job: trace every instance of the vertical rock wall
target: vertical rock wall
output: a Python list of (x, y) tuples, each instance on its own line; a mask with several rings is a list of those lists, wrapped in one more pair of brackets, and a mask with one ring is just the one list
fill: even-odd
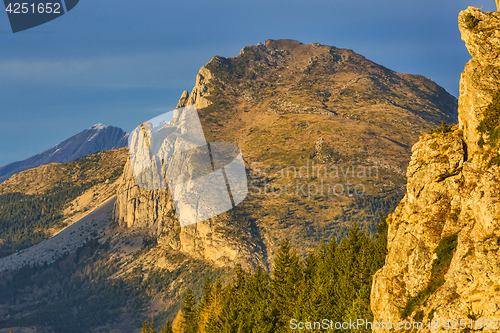
[[(440, 330), (455, 331), (453, 319), (458, 320), (458, 329), (461, 319), (469, 325), (471, 320), (495, 320), (500, 320), (500, 210), (500, 168), (494, 161), (498, 154), (498, 147), (493, 144), (482, 145), (478, 142), (484, 134), (478, 131), (478, 126), (485, 117), (484, 110), (489, 106), (500, 87), (500, 13), (482, 13), (479, 9), (470, 7), (459, 15), (459, 27), (467, 47), (472, 57), (461, 76), (459, 106), (459, 126), (436, 133), (423, 136), (412, 150), (412, 157), (407, 173), (408, 182), (406, 195), (389, 219), (388, 254), (384, 267), (375, 274), (370, 304), (376, 321), (390, 322), (394, 326), (400, 321), (423, 322), (423, 327), (411, 326), (417, 331), (432, 331), (428, 325), (429, 321), (437, 322)], [(472, 330), (481, 328), (474, 322)], [(451, 327), (445, 327), (448, 319)]]

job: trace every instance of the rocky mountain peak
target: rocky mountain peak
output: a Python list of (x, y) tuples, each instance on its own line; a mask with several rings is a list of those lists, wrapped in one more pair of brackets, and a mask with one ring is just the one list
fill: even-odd
[[(115, 207), (115, 219), (127, 229), (148, 233), (173, 250), (223, 266), (240, 262), (246, 266), (266, 265), (285, 236), (302, 253), (315, 246), (320, 238), (340, 237), (353, 220), (360, 222), (366, 230), (378, 223), (380, 211), (388, 212), (403, 195), (405, 186), (404, 171), (410, 159), (410, 148), (424, 133), (440, 124), (443, 119), (450, 123), (457, 122), (457, 100), (434, 82), (422, 76), (397, 73), (371, 61), (353, 51), (316, 43), (306, 44), (293, 40), (268, 40), (264, 43), (244, 47), (236, 57), (215, 56), (200, 69), (192, 92), (183, 91), (177, 107), (195, 104), (207, 142), (229, 142), (239, 144), (246, 167), (251, 194), (233, 210), (197, 224), (180, 228), (169, 191), (140, 189), (135, 182), (129, 162), (125, 168)], [(366, 191), (366, 196), (356, 198), (351, 194), (333, 195), (329, 192), (314, 196), (301, 195), (300, 185), (288, 194), (268, 193), (271, 186), (277, 188), (302, 183), (306, 186), (342, 187), (353, 180), (353, 168), (377, 169), (381, 173), (356, 180)], [(276, 170), (308, 168), (310, 174), (319, 167), (343, 169), (345, 175), (297, 176), (293, 173), (280, 175)]]
[[(257, 102), (259, 97), (274, 101), (274, 109), (279, 112), (279, 105), (288, 102), (287, 110), (290, 103), (301, 106), (295, 111), (307, 109), (307, 113), (328, 114), (350, 114), (355, 107), (359, 112), (361, 104), (389, 104), (413, 112), (421, 118), (439, 123), (444, 119), (449, 123), (456, 122), (457, 100), (432, 81), (421, 76), (397, 73), (370, 61), (351, 50), (338, 48), (317, 43), (306, 44), (293, 40), (284, 39), (280, 40), (266, 40), (265, 44), (261, 43), (244, 47), (236, 57), (230, 58), (215, 56), (206, 65), (201, 68), (195, 86), (188, 99), (182, 98), (182, 105), (195, 104), (198, 110), (212, 104), (215, 98), (214, 93), (219, 92), (234, 100), (241, 96), (247, 101)], [(319, 97), (312, 99), (310, 93)]]

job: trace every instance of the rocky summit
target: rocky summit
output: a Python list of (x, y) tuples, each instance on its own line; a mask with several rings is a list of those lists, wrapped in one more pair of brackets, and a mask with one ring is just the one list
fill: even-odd
[(388, 255), (384, 266), (374, 276), (371, 298), (371, 306), (376, 320), (395, 323), (402, 320), (425, 323), (418, 331), (435, 331), (427, 324), (438, 322), (440, 330), (453, 331), (454, 319), (466, 321), (468, 331), (481, 330), (488, 319), (492, 325), (500, 316), (500, 277), (498, 252), (500, 247), (500, 168), (498, 131), (500, 115), (500, 43), (498, 36), (500, 25), (500, 12), (483, 13), (479, 8), (470, 7), (459, 14), (459, 27), (467, 48), (472, 57), (465, 67), (460, 80), (459, 115), (459, 125), (455, 127), (444, 126), (430, 134), (424, 136), (412, 147), (412, 158), (407, 172), (408, 182), (406, 195), (389, 219), (388, 244)]

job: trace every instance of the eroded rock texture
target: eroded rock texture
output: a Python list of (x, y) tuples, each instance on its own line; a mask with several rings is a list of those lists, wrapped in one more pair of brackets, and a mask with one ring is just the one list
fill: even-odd
[(492, 103), (500, 88), (500, 13), (483, 13), (477, 8), (470, 7), (459, 14), (459, 27), (467, 47), (472, 57), (462, 74), (460, 85), (459, 112), (459, 127), (443, 128), (437, 133), (425, 135), (413, 147), (411, 160), (407, 173), (408, 182), (406, 195), (389, 219), (388, 254), (384, 267), (375, 274), (373, 283), (371, 305), (376, 321), (424, 321), (424, 326), (418, 331), (431, 331), (427, 325), (429, 320), (438, 321), (441, 330), (457, 331), (443, 326), (447, 320), (462, 319), (469, 325), (471, 319), (500, 320), (500, 259), (498, 252), (500, 245), (500, 169), (498, 165), (498, 142), (478, 127), (492, 109)]

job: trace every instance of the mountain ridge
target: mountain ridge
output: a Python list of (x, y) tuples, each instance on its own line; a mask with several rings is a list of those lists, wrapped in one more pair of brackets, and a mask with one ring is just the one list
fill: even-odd
[(0, 184), (16, 173), (50, 163), (66, 163), (76, 159), (99, 151), (108, 150), (126, 147), (128, 144), (128, 133), (117, 127), (110, 126), (99, 123), (88, 128), (54, 146), (43, 151), (24, 160), (11, 163), (0, 168)]

